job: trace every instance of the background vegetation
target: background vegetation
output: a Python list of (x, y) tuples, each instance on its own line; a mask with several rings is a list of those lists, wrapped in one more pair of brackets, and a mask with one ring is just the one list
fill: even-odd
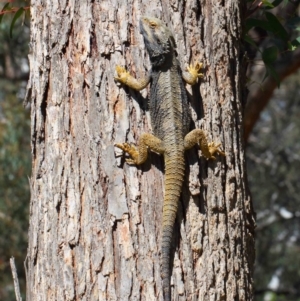
[(299, 173), (300, 169), (300, 75), (298, 71), (296, 74), (287, 79), (275, 93), (265, 110), (263, 111), (250, 136), (247, 151), (248, 172), (250, 187), (253, 198), (255, 210), (257, 214), (256, 245), (256, 260), (255, 277), (257, 300), (300, 300), (300, 201), (299, 197), (300, 191)]
[[(29, 20), (25, 18), (23, 26), (20, 18), (14, 26), (12, 38), (10, 36), (10, 26), (13, 18), (13, 14), (6, 14), (0, 24), (0, 300), (10, 301), (15, 300), (14, 290), (9, 262), (10, 257), (15, 257), (16, 264), (19, 276), (21, 289), (23, 293), (23, 298), (25, 295), (25, 278), (24, 263), (27, 247), (28, 218), (30, 191), (28, 178), (31, 172), (30, 145), (30, 113), (28, 108), (25, 110), (22, 104), (24, 96), (28, 74), (28, 64), (27, 60), (29, 37)], [(14, 6), (22, 5), (23, 1), (13, 3)], [(0, 2), (0, 11), (4, 4)]]

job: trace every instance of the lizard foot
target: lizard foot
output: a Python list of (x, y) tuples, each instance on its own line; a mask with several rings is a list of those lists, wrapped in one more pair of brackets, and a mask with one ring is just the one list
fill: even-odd
[(204, 77), (203, 73), (200, 72), (201, 68), (202, 70), (203, 64), (199, 62), (198, 62), (194, 65), (192, 64), (188, 66), (187, 71), (188, 69), (188, 71), (193, 77), (198, 78), (202, 78)]
[(128, 80), (131, 76), (129, 72), (128, 71), (127, 72), (125, 68), (118, 65), (117, 65), (115, 69), (117, 73), (117, 75), (118, 76), (114, 77), (114, 79), (119, 82), (126, 85)]
[(127, 143), (118, 144), (118, 142), (115, 146), (121, 149), (125, 152), (129, 154), (132, 159), (126, 159), (126, 162), (129, 164), (138, 164), (138, 160), (139, 154), (135, 146), (131, 145)]
[(214, 154), (218, 154), (224, 156), (225, 156), (225, 153), (218, 148), (222, 145), (220, 143), (218, 144), (214, 144), (216, 143), (212, 142), (208, 144), (209, 151), (211, 155), (210, 159), (216, 160), (215, 159), (215, 158)]

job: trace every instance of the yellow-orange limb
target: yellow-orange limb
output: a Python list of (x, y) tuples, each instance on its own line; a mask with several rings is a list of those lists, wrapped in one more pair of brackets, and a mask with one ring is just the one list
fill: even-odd
[(203, 64), (198, 62), (194, 65), (192, 64), (187, 68), (188, 72), (183, 72), (182, 76), (186, 83), (191, 84), (189, 85), (194, 85), (197, 81), (198, 78), (203, 78), (204, 75), (200, 72), (201, 69), (203, 65)]
[(118, 65), (116, 67), (117, 76), (115, 78), (117, 81), (135, 90), (139, 91), (143, 89), (148, 85), (150, 81), (150, 77), (149, 75), (144, 78), (138, 80), (132, 76), (130, 74), (126, 69)]
[(130, 164), (134, 164), (139, 165), (145, 162), (147, 158), (148, 154), (148, 148), (157, 153), (162, 154), (164, 153), (164, 149), (162, 141), (158, 138), (151, 134), (145, 133), (141, 135), (139, 142), (138, 149), (134, 146), (127, 143), (117, 144), (114, 145), (130, 155), (131, 159), (127, 159), (126, 162)]
[(198, 129), (194, 129), (194, 130), (187, 134), (184, 139), (184, 145), (185, 149), (189, 149), (193, 147), (194, 145), (199, 144), (199, 146), (202, 152), (203, 156), (207, 159), (215, 159), (215, 154), (219, 154), (220, 155), (225, 156), (225, 153), (219, 149), (219, 148), (221, 144), (215, 144), (214, 142), (208, 143), (206, 137), (205, 133), (202, 130)]

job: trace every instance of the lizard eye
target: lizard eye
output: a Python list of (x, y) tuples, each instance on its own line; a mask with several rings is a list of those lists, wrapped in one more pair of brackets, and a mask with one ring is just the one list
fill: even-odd
[(149, 24), (151, 28), (155, 28), (157, 24), (155, 22), (151, 21), (150, 20)]

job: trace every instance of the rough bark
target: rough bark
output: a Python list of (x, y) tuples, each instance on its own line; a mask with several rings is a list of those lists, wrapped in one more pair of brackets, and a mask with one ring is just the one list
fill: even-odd
[(158, 155), (151, 154), (149, 161), (139, 168), (126, 165), (113, 146), (115, 142), (137, 142), (140, 133), (151, 131), (148, 112), (144, 110), (148, 90), (138, 93), (117, 85), (114, 81), (115, 65), (126, 65), (135, 76), (144, 75), (149, 63), (138, 27), (139, 15), (153, 15), (165, 20), (173, 32), (178, 46), (179, 61), (184, 69), (188, 63), (200, 60), (205, 64), (205, 77), (200, 86), (190, 89), (191, 111), (196, 126), (206, 130), (210, 141), (221, 142), (227, 157), (211, 163), (199, 158), (200, 153), (195, 149), (187, 152), (187, 172), (175, 229), (172, 277), (174, 300), (252, 300), (252, 275), (254, 256), (254, 226), (252, 206), (247, 187), (242, 128), (242, 108), (243, 70), (239, 60), (243, 54), (240, 47), (241, 25), (241, 8), (237, 1), (153, 1), (149, 2), (116, 0), (112, 1), (58, 1), (32, 0), (30, 73), (29, 89), (31, 93), (32, 117), (32, 167), (29, 243), (27, 263), (27, 300), (162, 300), (159, 259), (163, 192), (163, 161)]

